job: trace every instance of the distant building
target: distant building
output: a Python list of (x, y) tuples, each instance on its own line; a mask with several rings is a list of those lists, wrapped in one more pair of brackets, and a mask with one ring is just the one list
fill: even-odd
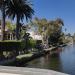
[[(5, 27), (5, 40), (15, 40), (15, 33), (14, 32), (9, 30), (8, 27)], [(1, 29), (1, 24), (0, 27), (0, 41), (1, 39), (1, 34), (2, 36)]]
[(73, 37), (68, 35), (65, 35), (65, 39), (63, 40), (66, 40), (69, 44), (73, 44)]
[(33, 31), (28, 31), (29, 34), (30, 32), (30, 36), (35, 40), (42, 40), (42, 36), (39, 34)]

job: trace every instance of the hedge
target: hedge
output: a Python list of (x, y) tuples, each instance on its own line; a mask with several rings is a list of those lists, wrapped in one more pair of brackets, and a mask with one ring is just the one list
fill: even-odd
[(36, 44), (36, 40), (30, 39), (29, 44), (29, 45), (31, 48), (35, 48)]
[(21, 41), (0, 41), (0, 51), (7, 51), (18, 50), (22, 50), (24, 47), (24, 43)]

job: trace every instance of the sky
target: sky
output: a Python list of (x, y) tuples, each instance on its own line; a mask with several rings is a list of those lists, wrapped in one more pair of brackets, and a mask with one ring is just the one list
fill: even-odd
[(64, 30), (65, 32), (65, 27), (67, 29), (66, 33), (71, 33), (72, 35), (75, 31), (75, 0), (32, 0), (32, 2), (35, 13), (34, 18), (36, 16), (40, 18), (45, 18), (49, 20), (53, 20), (57, 18), (61, 18), (64, 22), (63, 32)]
[[(35, 12), (33, 18), (36, 17), (41, 18), (45, 18), (49, 20), (53, 20), (57, 18), (61, 18), (64, 22), (63, 32), (64, 31), (66, 27), (67, 30), (66, 33), (71, 33), (72, 35), (75, 31), (75, 0), (30, 0), (33, 5), (33, 8)], [(13, 21), (16, 22), (16, 21), (17, 20)], [(24, 21), (26, 22), (25, 19)]]

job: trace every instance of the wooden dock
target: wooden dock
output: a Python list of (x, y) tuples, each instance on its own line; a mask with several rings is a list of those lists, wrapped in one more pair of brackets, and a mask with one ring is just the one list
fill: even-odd
[(0, 75), (70, 75), (68, 74), (62, 73), (51, 70), (41, 69), (31, 68), (17, 67), (12, 67), (0, 66)]

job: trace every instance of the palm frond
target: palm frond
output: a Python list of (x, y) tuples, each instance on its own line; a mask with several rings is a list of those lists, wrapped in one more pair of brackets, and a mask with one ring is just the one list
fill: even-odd
[[(17, 14), (22, 22), (25, 17), (27, 22), (29, 18), (30, 19), (31, 19), (33, 14), (34, 14), (34, 10), (32, 9), (31, 4), (29, 4), (28, 0), (11, 0), (8, 6), (6, 11), (6, 15), (8, 15), (8, 16), (13, 18), (11, 19), (15, 18), (15, 17)], [(12, 15), (13, 15), (13, 16), (12, 17)]]

